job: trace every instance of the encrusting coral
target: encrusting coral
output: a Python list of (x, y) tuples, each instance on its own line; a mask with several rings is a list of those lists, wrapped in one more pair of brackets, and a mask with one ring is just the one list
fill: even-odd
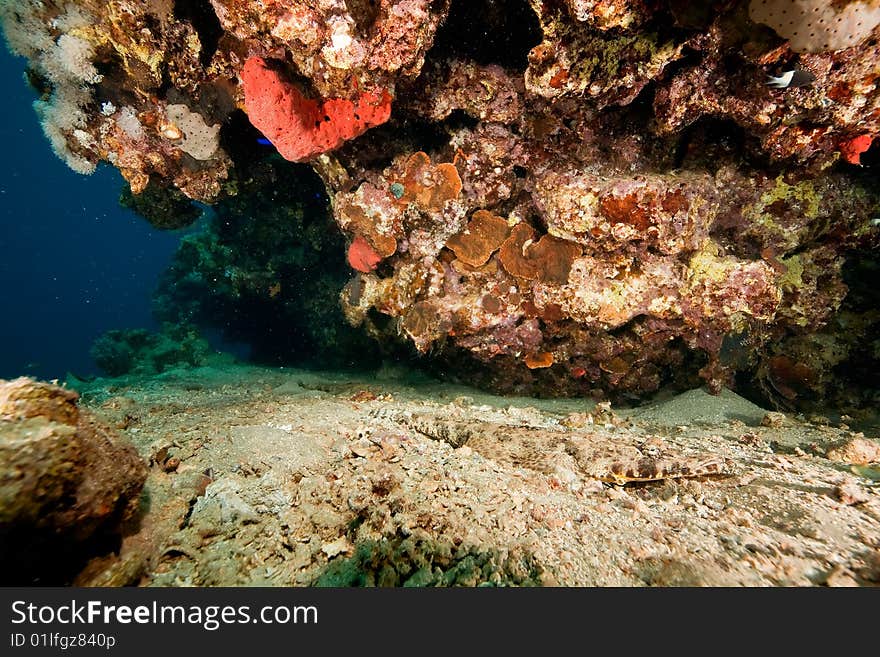
[[(443, 371), (501, 390), (548, 394), (621, 394), (640, 398), (664, 385), (693, 385), (699, 376), (714, 388), (750, 377), (785, 403), (798, 404), (801, 386), (785, 384), (785, 377), (827, 381), (843, 366), (833, 358), (818, 358), (811, 377), (791, 367), (813, 336), (830, 333), (848, 290), (844, 277), (850, 253), (869, 253), (877, 243), (878, 196), (861, 168), (877, 160), (872, 145), (880, 127), (878, 4), (872, 1), (820, 3), (809, 0), (719, 0), (708, 3), (630, 0), (380, 0), (371, 3), (318, 0), (151, 2), (144, 0), (3, 2), (2, 19), (10, 46), (29, 59), (29, 78), (41, 94), (38, 110), (56, 150), (80, 171), (104, 160), (119, 168), (135, 196), (168, 187), (201, 202), (226, 203), (245, 188), (249, 198), (270, 197), (294, 182), (275, 175), (253, 180), (254, 163), (281, 157), (311, 165), (325, 185), (352, 277), (339, 295), (347, 319), (383, 342), (402, 340), (433, 356)], [(860, 326), (874, 325), (859, 308), (850, 310)], [(849, 355), (869, 351), (844, 339)], [(814, 385), (815, 397), (835, 386)], [(152, 214), (170, 226), (165, 210)], [(156, 197), (164, 209), (174, 199)]]

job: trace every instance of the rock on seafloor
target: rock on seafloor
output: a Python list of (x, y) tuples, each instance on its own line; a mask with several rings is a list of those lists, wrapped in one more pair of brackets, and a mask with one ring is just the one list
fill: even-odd
[(78, 394), (71, 390), (26, 378), (0, 382), (0, 565), (0, 579), (4, 584), (63, 583), (73, 576), (86, 558), (110, 549), (117, 542), (124, 524), (136, 518), (139, 511), (140, 495), (147, 473), (146, 465), (131, 444), (77, 405)]

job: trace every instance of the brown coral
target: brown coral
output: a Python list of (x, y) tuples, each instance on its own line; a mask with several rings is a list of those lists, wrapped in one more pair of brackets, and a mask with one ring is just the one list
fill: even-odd
[(403, 320), (402, 327), (413, 340), (417, 348), (421, 351), (426, 351), (433, 342), (445, 336), (451, 328), (451, 323), (444, 315), (438, 303), (431, 301), (419, 301), (412, 306)]
[(568, 282), (569, 275), (573, 262), (581, 253), (580, 247), (573, 243), (545, 234), (535, 243), (535, 231), (526, 224), (519, 224), (514, 227), (510, 236), (501, 247), (499, 254), (499, 260), (508, 273), (519, 278), (541, 281), (548, 284), (562, 285)]
[(456, 199), (462, 190), (462, 182), (457, 170), (452, 163), (442, 163), (432, 166), (430, 157), (425, 152), (417, 152), (408, 158), (404, 166), (401, 178), (393, 183), (402, 187), (398, 200), (402, 204), (415, 203), (424, 211), (440, 210), (447, 201)]
[(540, 352), (535, 354), (530, 354), (525, 357), (524, 361), (527, 367), (532, 370), (537, 369), (549, 368), (554, 362), (554, 357), (552, 353), (548, 352)]
[(506, 220), (485, 210), (479, 210), (475, 212), (464, 231), (452, 237), (446, 242), (446, 246), (452, 250), (460, 260), (473, 267), (479, 267), (485, 264), (494, 252), (500, 248), (502, 244), (507, 238), (510, 231)]

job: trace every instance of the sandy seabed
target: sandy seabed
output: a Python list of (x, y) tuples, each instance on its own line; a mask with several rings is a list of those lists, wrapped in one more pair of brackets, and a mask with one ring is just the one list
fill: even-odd
[(233, 366), (169, 372), (159, 377), (97, 380), (85, 386), (80, 403), (133, 442), (150, 465), (138, 527), (132, 528), (118, 553), (93, 560), (79, 576), (77, 584), (166, 586), (443, 585), (685, 586), (868, 585), (880, 583), (880, 491), (872, 477), (877, 470), (852, 463), (880, 459), (880, 444), (842, 424), (770, 413), (728, 391), (717, 397), (697, 390), (645, 407), (623, 411), (583, 400), (544, 400), (492, 396), (470, 388), (396, 376), (362, 376)]

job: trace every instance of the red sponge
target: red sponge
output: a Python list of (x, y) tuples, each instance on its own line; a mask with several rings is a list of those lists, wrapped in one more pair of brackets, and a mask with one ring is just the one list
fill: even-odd
[(354, 239), (349, 248), (348, 253), (348, 260), (351, 267), (361, 272), (367, 273), (375, 270), (379, 263), (382, 259), (364, 238), (358, 235)]
[(873, 136), (869, 134), (863, 134), (853, 138), (839, 143), (838, 147), (844, 159), (851, 164), (860, 165), (860, 155), (869, 149), (873, 140)]
[(385, 89), (380, 93), (363, 93), (354, 101), (338, 98), (319, 100), (307, 98), (294, 86), (282, 80), (277, 72), (269, 68), (262, 58), (254, 56), (247, 60), (241, 74), (245, 98), (245, 108), (251, 123), (267, 137), (283, 157), (290, 161), (304, 161), (336, 148), (370, 128), (382, 124), (390, 118), (391, 98)]

